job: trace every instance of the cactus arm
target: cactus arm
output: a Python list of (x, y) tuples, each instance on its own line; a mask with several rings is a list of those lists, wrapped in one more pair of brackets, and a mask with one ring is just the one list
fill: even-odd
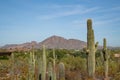
[(99, 42), (96, 42), (95, 45), (95, 53), (97, 50)]

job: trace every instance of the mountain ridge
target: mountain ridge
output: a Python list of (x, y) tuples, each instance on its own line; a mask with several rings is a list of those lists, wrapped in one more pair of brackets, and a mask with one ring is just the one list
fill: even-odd
[(43, 44), (44, 46), (45, 44), (46, 48), (50, 49), (54, 48), (61, 49), (81, 49), (86, 46), (86, 42), (76, 39), (67, 39), (63, 37), (54, 35), (52, 36), (47, 38), (40, 42), (33, 41), (20, 44), (8, 44), (1, 47), (2, 49), (13, 50), (13, 51), (16, 50), (29, 50), (33, 47), (31, 46), (34, 46), (34, 48), (39, 49), (41, 49)]

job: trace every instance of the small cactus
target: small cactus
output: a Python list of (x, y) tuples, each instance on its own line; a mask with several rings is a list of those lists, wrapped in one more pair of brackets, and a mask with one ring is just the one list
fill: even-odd
[(47, 80), (53, 80), (53, 69), (52, 64), (53, 63), (49, 62), (48, 67), (48, 77), (49, 79)]
[(39, 64), (38, 62), (39, 70), (39, 74), (38, 77), (39, 75), (39, 80), (42, 80), (42, 68), (43, 70), (42, 60), (43, 59), (39, 58)]
[(59, 65), (59, 80), (65, 80), (65, 68), (64, 63), (60, 62)]
[(11, 54), (11, 60), (10, 58), (11, 64), (11, 80), (14, 80), (14, 53)]

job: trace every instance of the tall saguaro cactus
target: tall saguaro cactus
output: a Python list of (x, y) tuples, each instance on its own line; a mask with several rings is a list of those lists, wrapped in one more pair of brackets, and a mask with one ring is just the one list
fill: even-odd
[(42, 69), (43, 67), (42, 72), (42, 80), (46, 80), (46, 64), (47, 66), (46, 61), (46, 54), (45, 45), (43, 45), (43, 55), (41, 56), (43, 56), (42, 60), (43, 58), (42, 62), (43, 60), (42, 65)]
[(29, 63), (29, 80), (34, 80), (35, 78), (35, 60), (34, 49), (32, 45), (32, 52), (30, 52)]
[(108, 54), (107, 45), (106, 47), (107, 42), (105, 38), (103, 40), (103, 51), (104, 63), (104, 67), (105, 71), (104, 69), (105, 73), (105, 79), (108, 80)]
[(97, 47), (97, 45), (98, 43), (95, 44), (94, 35), (94, 30), (92, 28), (92, 21), (93, 20), (89, 19), (87, 21), (87, 44), (88, 58), (87, 64), (88, 66), (88, 73), (89, 77), (94, 78), (95, 70), (95, 54)]
[(54, 61), (56, 61), (55, 50), (54, 48), (53, 50), (53, 80), (56, 80), (56, 70), (55, 66), (56, 62)]

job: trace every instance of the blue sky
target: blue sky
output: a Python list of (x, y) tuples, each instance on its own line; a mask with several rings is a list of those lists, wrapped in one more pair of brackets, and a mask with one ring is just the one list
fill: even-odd
[(103, 37), (107, 38), (108, 44), (110, 46), (120, 46), (120, 0), (0, 0), (0, 46), (2, 46), (6, 44), (17, 44), (26, 42), (35, 41), (39, 42), (53, 35), (56, 35), (64, 37), (68, 39), (71, 38), (77, 39), (85, 41), (87, 36), (86, 23), (87, 19), (90, 18), (93, 20), (93, 26), (95, 33), (95, 41), (98, 41), (100, 45), (102, 45)]

